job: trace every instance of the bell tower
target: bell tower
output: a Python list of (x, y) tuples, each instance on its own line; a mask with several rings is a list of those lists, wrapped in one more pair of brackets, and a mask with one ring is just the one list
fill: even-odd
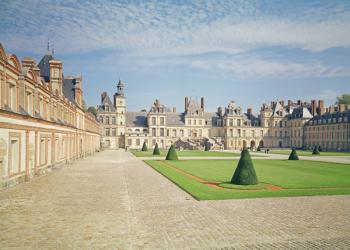
[(125, 114), (126, 110), (126, 99), (124, 95), (124, 91), (125, 85), (120, 79), (117, 85), (117, 93), (115, 93), (114, 98), (114, 105), (117, 113)]

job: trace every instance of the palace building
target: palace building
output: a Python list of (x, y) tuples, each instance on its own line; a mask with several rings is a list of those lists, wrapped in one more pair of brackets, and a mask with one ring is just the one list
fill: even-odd
[[(273, 101), (269, 104), (263, 104), (257, 115), (250, 108), (245, 112), (232, 100), (225, 108), (219, 107), (216, 112), (206, 112), (205, 107), (205, 101), (202, 97), (200, 103), (190, 98), (185, 98), (184, 112), (176, 112), (176, 108), (171, 109), (161, 104), (159, 100), (155, 101), (148, 112), (130, 112), (126, 110), (126, 98), (124, 94), (125, 84), (119, 81), (112, 102), (107, 93), (103, 92), (101, 96), (101, 103), (98, 107), (98, 119), (102, 126), (102, 145), (106, 148), (129, 148), (140, 149), (145, 141), (149, 147), (153, 147), (157, 142), (160, 148), (167, 148), (172, 144), (183, 148), (201, 147), (208, 142), (216, 149), (241, 149), (249, 146), (253, 151), (259, 147), (272, 148), (311, 148), (318, 144), (326, 150), (350, 150), (350, 144), (349, 107), (342, 105), (325, 109), (323, 100), (307, 102), (300, 101), (294, 102), (290, 100), (286, 103), (282, 101)], [(319, 124), (320, 119), (323, 128), (316, 128), (315, 123)]]
[(32, 58), (26, 57), (21, 61), (13, 54), (7, 54), (0, 43), (0, 175), (0, 189), (10, 186), (23, 181), (27, 181), (36, 176), (48, 171), (53, 167), (84, 157), (100, 149), (100, 126), (93, 115), (84, 112), (83, 107), (82, 77), (63, 76), (62, 62), (54, 57), (49, 49), (38, 64)]

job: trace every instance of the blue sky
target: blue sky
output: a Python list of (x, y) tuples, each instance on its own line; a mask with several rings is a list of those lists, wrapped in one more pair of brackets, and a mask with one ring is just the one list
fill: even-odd
[(21, 58), (32, 55), (38, 62), (45, 52), (48, 37), (54, 43), (55, 57), (62, 60), (65, 75), (83, 75), (85, 99), (88, 105), (97, 105), (100, 101), (100, 92), (107, 91), (111, 97), (116, 90), (116, 84), (120, 78), (127, 84), (126, 92), (129, 110), (148, 109), (156, 98), (168, 107), (175, 106), (182, 111), (185, 96), (196, 98), (205, 97), (207, 110), (215, 111), (218, 106), (226, 106), (232, 99), (244, 108), (253, 107), (256, 112), (263, 102), (279, 99), (324, 99), (327, 104), (333, 104), (337, 95), (350, 92), (350, 1), (213, 1), (75, 1), (31, 1), (1, 0), (0, 5), (0, 41), (8, 53), (15, 53)]

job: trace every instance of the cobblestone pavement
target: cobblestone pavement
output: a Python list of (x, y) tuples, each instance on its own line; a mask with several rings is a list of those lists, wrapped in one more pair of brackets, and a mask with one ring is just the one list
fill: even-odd
[(335, 196), (233, 200), (217, 201), (197, 201), (152, 169), (130, 154), (122, 151), (105, 151), (66, 167), (55, 170), (49, 174), (13, 188), (0, 192), (0, 249), (19, 249), (350, 249), (350, 196)]

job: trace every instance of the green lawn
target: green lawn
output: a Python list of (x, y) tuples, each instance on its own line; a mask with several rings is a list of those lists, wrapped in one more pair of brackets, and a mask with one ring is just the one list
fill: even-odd
[[(182, 151), (177, 151), (178, 156), (181, 157), (229, 157), (240, 156), (240, 154), (238, 153), (225, 152), (215, 151), (209, 151), (189, 150), (186, 150)], [(153, 150), (151, 151), (130, 150), (137, 157), (152, 157), (153, 155)], [(167, 150), (160, 150), (161, 156), (165, 157), (167, 153)]]
[[(146, 163), (168, 178), (180, 187), (195, 197), (200, 200), (232, 199), (239, 198), (273, 197), (292, 196), (326, 195), (345, 194), (350, 194), (350, 165), (345, 164), (305, 161), (271, 160), (254, 160), (255, 167), (259, 180), (260, 184), (270, 184), (284, 188), (281, 190), (271, 190), (267, 189), (257, 190), (251, 190), (229, 189), (221, 190), (201, 183), (167, 166), (161, 161), (149, 160)], [(237, 160), (189, 160), (187, 161), (169, 161), (165, 163), (171, 165), (192, 175), (196, 176), (209, 182), (219, 182), (221, 187), (226, 187), (232, 176), (237, 164)], [(260, 189), (264, 185), (260, 185), (255, 189)]]
[[(333, 152), (327, 151), (329, 152), (320, 152), (320, 155), (316, 155), (318, 156), (349, 156), (350, 158), (350, 152)], [(290, 149), (285, 149), (275, 150), (273, 149), (268, 152), (271, 154), (279, 154), (288, 155), (292, 152), (291, 151)], [(297, 154), (300, 156), (316, 156), (314, 155), (312, 155), (312, 151), (306, 150), (297, 150)], [(264, 153), (263, 151), (259, 153)]]

